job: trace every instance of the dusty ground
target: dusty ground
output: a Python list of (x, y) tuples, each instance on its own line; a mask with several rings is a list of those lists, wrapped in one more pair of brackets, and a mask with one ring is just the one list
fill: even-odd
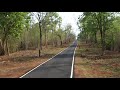
[(74, 73), (75, 71), (75, 78), (120, 78), (120, 53), (116, 52), (114, 52), (106, 51), (105, 56), (101, 56), (99, 55), (100, 53), (100, 49), (98, 48), (93, 47), (95, 48), (93, 48), (88, 45), (88, 46), (86, 45), (85, 47), (82, 43), (82, 45), (76, 49), (75, 64), (74, 68), (75, 67), (74, 71), (75, 69)]
[(38, 50), (31, 50), (21, 51), (10, 54), (10, 56), (0, 56), (0, 78), (17, 78), (21, 76), (22, 75), (36, 66), (47, 60), (59, 52), (65, 49), (66, 47), (67, 46), (60, 48), (56, 47), (58, 48), (54, 47), (55, 48), (51, 47), (48, 47), (47, 50), (44, 46), (43, 48), (42, 55), (39, 59), (38, 54)]

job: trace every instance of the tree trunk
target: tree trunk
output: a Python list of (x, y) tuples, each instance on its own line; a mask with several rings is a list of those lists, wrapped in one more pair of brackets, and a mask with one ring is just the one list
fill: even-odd
[(112, 37), (111, 46), (111, 51), (114, 51), (114, 43), (113, 34), (112, 32), (112, 36), (110, 37)]
[(59, 36), (60, 40), (60, 44), (62, 47), (62, 41), (61, 36)]
[(1, 56), (5, 55), (5, 48), (2, 47), (0, 53)]
[(62, 45), (62, 39), (61, 41), (61, 47)]
[(103, 30), (103, 42), (102, 46), (103, 50), (103, 54), (104, 56), (105, 46), (106, 48), (105, 43), (105, 30)]
[(59, 46), (57, 44), (57, 39), (55, 42), (55, 47)]
[(101, 26), (101, 23), (99, 26), (101, 38), (101, 41), (102, 51), (101, 55), (103, 56), (104, 52), (104, 48), (103, 39), (103, 30)]
[(101, 34), (101, 39), (102, 51), (101, 55), (103, 56), (104, 52), (104, 48), (103, 37), (103, 31)]
[(95, 37), (95, 43), (97, 43), (97, 38), (96, 34), (97, 36), (96, 32), (94, 33)]
[(54, 46), (54, 42), (53, 33), (53, 29), (52, 32), (52, 40), (53, 38), (52, 43), (53, 48)]
[(27, 51), (28, 47), (28, 27), (26, 32), (25, 30), (25, 48)]
[(99, 16), (98, 23), (99, 26), (98, 27), (100, 31), (101, 37), (101, 41), (102, 51), (101, 56), (105, 55), (104, 54), (104, 35), (102, 35), (106, 32), (104, 32), (104, 28), (102, 24), (102, 18), (103, 17)]
[(45, 46), (47, 49), (47, 32), (45, 28)]
[(102, 51), (101, 55), (103, 56), (104, 55), (105, 47), (105, 31), (103, 27), (100, 29), (101, 37), (101, 39)]
[(7, 33), (4, 31), (6, 31), (5, 27), (3, 30), (4, 32), (4, 36), (1, 40), (1, 50), (0, 55), (5, 55), (5, 41), (7, 37)]
[(9, 55), (9, 51), (8, 42), (6, 39), (6, 54)]
[(103, 24), (102, 28), (103, 32), (103, 42), (102, 46), (103, 54), (104, 56), (104, 52), (106, 48), (106, 45), (105, 38), (106, 40), (105, 36), (106, 38), (105, 33), (107, 29), (106, 26), (106, 17), (104, 17), (103, 20)]
[(120, 46), (118, 46), (118, 52), (120, 52)]
[(1, 40), (0, 43), (0, 56), (5, 55), (5, 51), (4, 46)]
[(42, 44), (42, 35), (40, 22), (39, 23), (40, 35), (40, 40), (39, 53), (39, 58), (41, 56)]
[(1, 56), (2, 45), (1, 38), (0, 41), (0, 54)]
[(3, 39), (1, 43), (1, 49), (0, 53), (1, 57), (3, 55), (5, 55), (5, 40)]
[(87, 34), (85, 30), (85, 39), (87, 45)]

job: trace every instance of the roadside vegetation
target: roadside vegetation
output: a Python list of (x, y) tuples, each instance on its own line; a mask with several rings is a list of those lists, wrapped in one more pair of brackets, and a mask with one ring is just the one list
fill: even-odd
[(68, 23), (66, 26), (62, 27), (61, 24), (62, 23), (62, 19), (57, 12), (0, 12), (0, 77), (18, 77), (20, 76), (34, 67), (43, 62), (47, 60), (59, 52), (63, 50), (71, 44), (75, 38), (75, 36), (73, 32), (72, 31), (72, 26)]
[(78, 36), (78, 43), (76, 51), (75, 64), (75, 78), (119, 78), (120, 76), (120, 36), (120, 18), (119, 13), (111, 12), (85, 12), (82, 14), (84, 15), (79, 17), (79, 21), (77, 22), (78, 26), (81, 31), (79, 35)]

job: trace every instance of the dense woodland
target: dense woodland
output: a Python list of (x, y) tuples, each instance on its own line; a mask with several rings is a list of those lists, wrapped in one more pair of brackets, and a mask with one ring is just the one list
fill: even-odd
[(86, 43), (90, 43), (91, 45), (95, 45), (99, 47), (100, 49), (101, 47), (101, 55), (104, 55), (105, 54), (104, 50), (116, 51), (120, 52), (120, 17), (118, 12), (83, 12), (83, 15), (79, 17), (79, 19), (77, 23), (78, 26), (81, 32), (80, 33), (78, 36), (78, 39), (81, 41), (85, 41)]
[[(62, 19), (57, 12), (0, 12), (0, 55), (9, 55), (9, 53), (17, 52), (18, 51), (22, 50), (39, 49), (39, 56), (41, 55), (42, 47), (45, 46), (46, 48), (50, 45), (54, 47), (61, 47), (65, 42), (66, 44), (74, 40), (75, 36), (72, 32), (72, 26), (69, 24), (63, 27), (61, 26), (62, 20)], [(33, 18), (33, 17), (37, 19), (36, 20), (39, 22), (35, 23), (35, 22)]]

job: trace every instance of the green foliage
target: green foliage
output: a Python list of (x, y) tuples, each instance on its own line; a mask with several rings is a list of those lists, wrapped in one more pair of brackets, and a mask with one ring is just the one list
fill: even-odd
[[(57, 12), (36, 12), (36, 14), (32, 12), (33, 13), (27, 12), (1, 12), (0, 15), (0, 55), (4, 55), (8, 47), (10, 53), (15, 52), (20, 50), (31, 49), (35, 49), (39, 48), (39, 44), (42, 40), (42, 46), (47, 45), (58, 46), (62, 46), (62, 44), (67, 43), (68, 43), (73, 40), (74, 40), (75, 36), (71, 31), (72, 30), (72, 26), (69, 24), (64, 27), (65, 28), (61, 27), (62, 19)], [(33, 22), (32, 16), (33, 18), (33, 16), (37, 18), (36, 19), (39, 21), (37, 23)], [(40, 34), (42, 35), (42, 39), (40, 39)], [(41, 33), (40, 30), (39, 25), (41, 28)], [(7, 45), (9, 46), (6, 46)]]
[(28, 16), (28, 13), (24, 12), (1, 12), (0, 15), (0, 29), (1, 27), (0, 32), (2, 35), (6, 34), (9, 38), (9, 36), (18, 37), (20, 36), (20, 34), (24, 28), (24, 25), (28, 23), (29, 21), (27, 20), (31, 17)]
[[(8, 53), (8, 44), (7, 46), (8, 41), (11, 37), (16, 38), (18, 38), (22, 32), (23, 29), (25, 29), (23, 28), (27, 26), (27, 23), (29, 23), (30, 16), (28, 14), (30, 13), (26, 12), (0, 12), (0, 40), (1, 38), (0, 42), (0, 46), (1, 52), (0, 50), (0, 55), (4, 55), (5, 53), (5, 48), (7, 53)], [(6, 48), (5, 46), (6, 44)]]
[[(84, 40), (88, 41), (92, 42), (91, 41), (95, 43), (96, 39), (97, 40), (97, 44), (99, 45), (99, 41), (102, 47), (102, 51), (106, 50), (104, 49), (111, 50), (117, 50), (118, 48), (119, 51), (120, 47), (120, 37), (119, 39), (120, 31), (120, 16), (116, 16), (116, 13), (112, 12), (84, 12), (82, 17), (80, 18), (79, 19), (77, 23), (79, 28), (81, 31), (79, 35), (78, 34), (78, 39), (81, 40), (86, 41)], [(101, 40), (98, 39), (100, 38)], [(116, 47), (117, 49), (115, 49)]]

